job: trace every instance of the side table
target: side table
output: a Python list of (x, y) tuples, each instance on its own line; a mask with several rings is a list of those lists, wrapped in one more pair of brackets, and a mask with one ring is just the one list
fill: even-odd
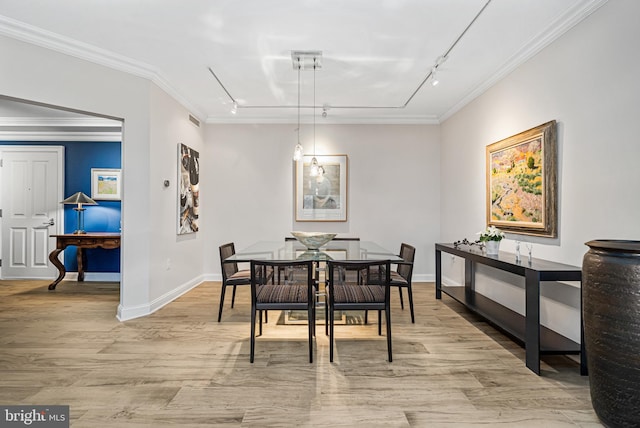
[(104, 233), (69, 234), (55, 235), (50, 235), (56, 238), (56, 249), (50, 253), (49, 259), (58, 270), (59, 274), (55, 281), (48, 286), (48, 290), (54, 290), (59, 282), (64, 278), (66, 271), (63, 263), (59, 260), (58, 255), (69, 246), (77, 246), (78, 281), (84, 281), (84, 266), (86, 263), (86, 256), (83, 250), (93, 248), (115, 249), (120, 247), (121, 237), (120, 233)]

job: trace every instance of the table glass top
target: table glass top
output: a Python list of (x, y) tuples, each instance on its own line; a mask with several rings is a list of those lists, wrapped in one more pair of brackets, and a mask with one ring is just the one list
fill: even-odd
[(225, 260), (240, 262), (247, 262), (253, 259), (281, 261), (300, 260), (326, 261), (331, 260), (388, 260), (397, 262), (402, 260), (399, 256), (375, 243), (370, 241), (344, 241), (338, 240), (329, 242), (317, 251), (307, 250), (299, 241), (260, 241), (238, 252)]

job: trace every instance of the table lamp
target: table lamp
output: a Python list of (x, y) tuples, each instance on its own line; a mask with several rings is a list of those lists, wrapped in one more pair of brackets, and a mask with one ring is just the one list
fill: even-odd
[(78, 206), (73, 208), (77, 213), (77, 228), (72, 234), (87, 234), (84, 230), (84, 222), (83, 213), (85, 210), (82, 205), (98, 205), (95, 201), (88, 196), (82, 192), (77, 192), (64, 200), (60, 203), (67, 205), (76, 205)]

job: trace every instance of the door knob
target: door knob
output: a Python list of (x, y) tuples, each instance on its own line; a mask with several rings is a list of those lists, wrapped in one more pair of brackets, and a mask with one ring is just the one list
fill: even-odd
[(44, 224), (42, 225), (51, 226), (55, 225), (54, 218), (50, 218), (48, 222), (42, 223)]

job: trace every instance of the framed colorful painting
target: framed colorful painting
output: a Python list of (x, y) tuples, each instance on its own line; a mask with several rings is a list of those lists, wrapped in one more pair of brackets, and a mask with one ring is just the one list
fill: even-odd
[(317, 176), (311, 175), (311, 160), (313, 156), (305, 155), (302, 160), (296, 162), (296, 184), (295, 193), (296, 221), (347, 221), (347, 176), (348, 160), (347, 155), (316, 155), (319, 164)]
[(487, 224), (495, 226), (506, 232), (549, 237), (557, 237), (557, 156), (556, 121), (551, 121), (487, 146), (486, 151), (487, 174), (486, 205)]
[(105, 169), (91, 168), (91, 197), (95, 200), (121, 200), (121, 169)]

